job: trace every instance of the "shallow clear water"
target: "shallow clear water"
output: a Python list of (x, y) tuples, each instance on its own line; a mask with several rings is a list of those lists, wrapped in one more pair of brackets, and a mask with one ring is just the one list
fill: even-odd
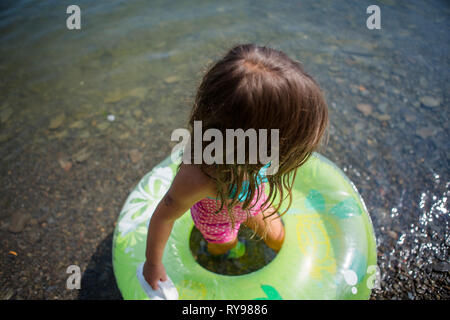
[[(42, 206), (67, 214), (64, 207), (74, 195), (58, 185), (71, 182), (65, 176), (54, 173), (61, 158), (97, 167), (85, 182), (75, 181), (88, 192), (97, 192), (95, 181), (102, 179), (101, 174), (120, 176), (129, 150), (138, 148), (146, 161), (138, 173), (143, 174), (170, 152), (170, 135), (173, 129), (185, 126), (196, 86), (206, 65), (220, 56), (235, 43), (252, 42), (277, 48), (302, 62), (324, 89), (330, 110), (330, 140), (323, 153), (345, 171), (363, 196), (374, 223), (377, 240), (382, 280), (381, 289), (374, 292), (374, 298), (449, 297), (449, 217), (447, 200), (449, 195), (449, 49), (450, 6), (447, 1), (380, 1), (382, 30), (368, 30), (365, 25), (369, 1), (229, 1), (220, 3), (208, 1), (114, 1), (77, 1), (82, 13), (82, 30), (68, 31), (65, 24), (67, 1), (21, 1), (2, 1), (0, 5), (0, 96), (1, 220), (21, 208), (30, 208), (34, 217), (39, 217)], [(112, 165), (107, 168), (101, 168), (107, 157)], [(114, 115), (114, 121), (107, 120), (107, 115)], [(122, 200), (127, 192), (122, 185)]]
[(206, 242), (198, 229), (194, 227), (191, 232), (190, 240), (190, 250), (195, 260), (204, 268), (215, 273), (227, 275), (241, 275), (250, 273), (260, 269), (267, 265), (276, 257), (277, 253), (268, 247), (260, 237), (254, 234), (252, 230), (242, 225), (239, 231), (238, 238), (239, 242), (234, 249), (217, 256), (211, 255), (208, 251)]

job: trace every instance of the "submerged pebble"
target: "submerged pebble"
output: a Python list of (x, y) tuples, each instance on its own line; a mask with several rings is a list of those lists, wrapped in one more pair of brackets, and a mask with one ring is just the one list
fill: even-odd
[(98, 130), (103, 131), (107, 129), (110, 125), (108, 122), (102, 122), (97, 125), (97, 129), (100, 129)]
[(437, 129), (434, 127), (423, 127), (416, 130), (416, 134), (420, 136), (422, 139), (426, 139), (430, 137), (435, 136), (437, 132)]
[(142, 151), (141, 153), (138, 149), (134, 149), (129, 152), (129, 155), (132, 162), (133, 163), (137, 163), (141, 160), (143, 156)]
[(429, 96), (422, 96), (424, 97), (420, 97), (419, 100), (425, 107), (429, 107), (432, 108), (437, 107), (440, 105), (440, 101), (437, 99), (433, 97)]
[(49, 125), (49, 129), (56, 129), (60, 127), (64, 122), (65, 118), (65, 114), (63, 113), (61, 113), (51, 119)]
[(144, 99), (147, 93), (148, 89), (144, 87), (139, 87), (132, 89), (129, 93), (129, 95), (140, 99)]
[(84, 126), (84, 122), (81, 120), (77, 120), (79, 121), (76, 121), (70, 124), (69, 127), (70, 128), (74, 129), (78, 129)]
[(357, 104), (356, 108), (362, 113), (365, 115), (363, 116), (369, 116), (372, 112), (372, 106), (368, 104)]
[(82, 130), (78, 135), (79, 138), (84, 139), (88, 139), (90, 136), (90, 132), (87, 130)]
[(85, 161), (89, 158), (91, 154), (86, 147), (80, 150), (75, 154), (71, 158), (77, 162), (81, 162), (80, 163)]
[(378, 108), (382, 113), (386, 113), (388, 108), (388, 104), (386, 103), (380, 103), (379, 105), (378, 103)]
[(106, 103), (114, 103), (124, 99), (127, 95), (127, 93), (117, 89), (109, 93), (105, 96), (104, 101)]
[(65, 171), (69, 171), (71, 169), (72, 165), (72, 163), (66, 159), (61, 158), (61, 159), (58, 160), (58, 162), (61, 168), (65, 170)]
[(165, 83), (170, 84), (177, 82), (181, 79), (180, 78), (179, 76), (170, 76), (164, 79), (164, 81)]
[(8, 230), (13, 233), (20, 233), (25, 227), (32, 217), (29, 213), (25, 213), (18, 211), (16, 211), (12, 216), (10, 222), (10, 224)]
[(374, 113), (373, 116), (374, 117), (380, 121), (387, 121), (391, 120), (391, 116), (388, 114), (384, 114)]

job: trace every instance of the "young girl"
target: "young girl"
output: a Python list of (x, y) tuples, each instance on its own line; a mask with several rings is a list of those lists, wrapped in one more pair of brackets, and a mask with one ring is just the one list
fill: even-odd
[[(247, 154), (243, 164), (217, 164), (181, 164), (169, 190), (158, 205), (151, 219), (148, 232), (146, 259), (143, 270), (144, 277), (154, 290), (158, 289), (157, 280), (165, 281), (167, 277), (162, 261), (163, 252), (175, 221), (190, 209), (193, 221), (207, 242), (208, 251), (213, 255), (224, 254), (236, 245), (239, 227), (243, 223), (260, 235), (269, 247), (276, 251), (280, 250), (284, 239), (284, 228), (278, 213), (282, 201), (289, 195), (289, 208), (291, 201), (291, 191), (297, 168), (301, 166), (317, 148), (328, 124), (327, 106), (319, 86), (313, 78), (305, 72), (300, 62), (292, 60), (283, 52), (269, 48), (248, 44), (236, 46), (208, 70), (199, 86), (189, 123), (192, 131), (194, 121), (201, 121), (203, 130), (214, 128), (225, 134), (226, 129), (267, 129), (279, 129), (278, 151), (279, 161), (278, 171), (270, 175), (262, 174), (269, 164), (252, 164)], [(280, 200), (275, 209), (272, 205), (278, 194)], [(249, 150), (249, 144), (247, 140), (245, 150)], [(268, 187), (268, 195), (263, 191)], [(204, 142), (203, 148), (208, 144)]]

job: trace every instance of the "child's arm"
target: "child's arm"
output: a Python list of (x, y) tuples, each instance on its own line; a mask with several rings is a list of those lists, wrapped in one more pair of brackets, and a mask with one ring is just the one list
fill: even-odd
[(200, 169), (192, 165), (182, 165), (174, 179), (171, 186), (156, 208), (151, 219), (148, 232), (146, 254), (146, 261), (143, 272), (144, 277), (154, 290), (158, 289), (157, 280), (163, 281), (167, 280), (165, 269), (162, 263), (162, 259), (165, 246), (172, 230), (174, 222), (193, 206), (197, 202), (207, 196), (214, 194), (215, 186), (214, 182), (201, 172)]

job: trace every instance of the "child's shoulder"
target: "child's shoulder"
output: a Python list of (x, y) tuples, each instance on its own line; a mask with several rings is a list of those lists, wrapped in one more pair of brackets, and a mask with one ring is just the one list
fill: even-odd
[(181, 185), (183, 189), (187, 189), (191, 192), (199, 192), (204, 193), (208, 196), (212, 194), (215, 195), (215, 182), (202, 171), (197, 165), (189, 164), (181, 164), (180, 168), (174, 180), (174, 183)]

